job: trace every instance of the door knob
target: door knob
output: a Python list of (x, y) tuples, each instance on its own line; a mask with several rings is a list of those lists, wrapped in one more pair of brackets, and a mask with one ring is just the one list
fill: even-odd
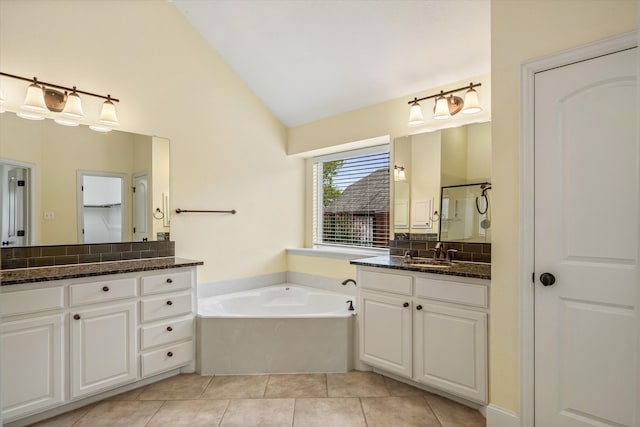
[(550, 286), (554, 284), (556, 280), (554, 275), (550, 273), (542, 273), (540, 277), (540, 281), (543, 285), (544, 286)]

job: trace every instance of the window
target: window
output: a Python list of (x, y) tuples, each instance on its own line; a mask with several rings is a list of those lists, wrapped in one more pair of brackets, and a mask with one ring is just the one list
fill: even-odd
[(314, 178), (313, 208), (314, 245), (333, 245), (363, 247), (388, 248), (389, 239), (389, 145), (380, 146), (314, 158), (313, 174)]

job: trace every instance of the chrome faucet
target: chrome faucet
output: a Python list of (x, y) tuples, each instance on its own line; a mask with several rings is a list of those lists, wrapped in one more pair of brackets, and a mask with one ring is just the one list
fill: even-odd
[(408, 250), (404, 252), (404, 256), (403, 258), (404, 262), (409, 263), (411, 263), (413, 260), (413, 258), (410, 250)]
[(437, 242), (434, 248), (434, 260), (438, 260), (443, 259), (443, 255), (445, 252), (444, 244), (441, 242)]

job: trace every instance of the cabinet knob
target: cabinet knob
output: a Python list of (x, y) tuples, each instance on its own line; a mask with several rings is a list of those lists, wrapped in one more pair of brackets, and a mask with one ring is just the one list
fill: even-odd
[(169, 326), (165, 329), (170, 332), (174, 330), (173, 329), (171, 326)]
[(76, 320), (78, 320), (82, 317), (78, 314), (76, 314), (72, 317)]
[(422, 308), (422, 305), (417, 305), (416, 308), (416, 310), (422, 310), (423, 306)]
[(167, 355), (169, 357), (173, 357), (173, 353), (172, 352), (168, 352)]
[(166, 283), (170, 284), (174, 282), (173, 281), (171, 278), (167, 278), (166, 281)]
[(169, 300), (165, 303), (170, 306), (174, 303), (170, 300)]
[(105, 286), (101, 289), (105, 292), (108, 292), (109, 291), (109, 287), (108, 286)]
[(404, 302), (406, 303), (403, 303), (403, 307), (409, 307), (409, 303), (408, 302)]

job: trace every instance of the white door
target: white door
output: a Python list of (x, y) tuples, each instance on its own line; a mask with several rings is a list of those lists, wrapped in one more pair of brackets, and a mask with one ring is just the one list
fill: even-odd
[(638, 426), (640, 398), (634, 384), (640, 356), (635, 348), (638, 324), (636, 301), (640, 285), (638, 270), (638, 240), (639, 148), (637, 130), (636, 79), (637, 47), (535, 74), (535, 425), (544, 427), (605, 426)]
[(148, 179), (147, 174), (138, 174), (133, 176), (133, 241), (147, 241), (149, 236), (149, 219), (148, 208), (149, 204), (148, 193)]
[(79, 243), (94, 243), (117, 242), (129, 240), (128, 236), (127, 203), (127, 175), (118, 173), (83, 171), (77, 171), (78, 189), (78, 229)]
[(29, 240), (29, 216), (30, 218), (29, 206), (30, 170), (24, 167), (7, 164), (0, 164), (0, 168), (3, 172), (2, 182), (3, 188), (1, 192), (1, 202), (2, 206), (1, 215), (1, 234), (2, 246), (24, 246), (28, 244)]
[(136, 343), (135, 335), (136, 315), (136, 302), (132, 302), (108, 307), (76, 310), (71, 312), (71, 351), (70, 355), (71, 377), (71, 395), (72, 399), (124, 384), (137, 378)]
[(361, 292), (359, 304), (361, 318), (360, 323), (360, 359), (366, 363), (406, 377), (412, 377), (412, 334), (411, 301), (409, 297), (403, 298), (384, 296), (366, 292)]

